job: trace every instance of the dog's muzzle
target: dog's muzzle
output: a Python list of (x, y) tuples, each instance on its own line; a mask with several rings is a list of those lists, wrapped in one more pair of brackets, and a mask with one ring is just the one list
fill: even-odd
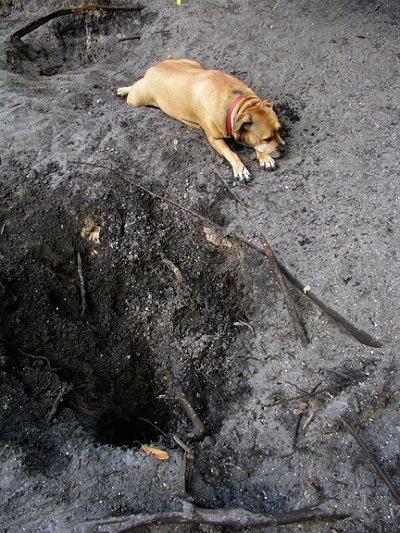
[(277, 158), (277, 159), (283, 156), (286, 150), (286, 146), (284, 142), (279, 148), (270, 154), (272, 158)]

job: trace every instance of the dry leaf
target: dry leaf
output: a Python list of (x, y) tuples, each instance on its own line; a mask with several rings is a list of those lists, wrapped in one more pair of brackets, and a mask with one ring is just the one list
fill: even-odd
[(95, 244), (100, 244), (100, 235), (101, 227), (95, 223), (93, 219), (89, 216), (87, 216), (84, 221), (83, 226), (81, 230), (81, 237)]
[(143, 444), (142, 443), (141, 447), (145, 453), (151, 455), (160, 460), (164, 461), (169, 460), (169, 454), (165, 451), (156, 448)]

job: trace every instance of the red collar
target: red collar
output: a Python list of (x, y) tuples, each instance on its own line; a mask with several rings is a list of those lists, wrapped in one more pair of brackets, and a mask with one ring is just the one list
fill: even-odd
[(227, 138), (233, 138), (232, 123), (232, 116), (234, 109), (239, 102), (241, 100), (250, 96), (245, 94), (244, 94), (240, 94), (234, 98), (229, 107), (228, 110), (226, 118), (226, 126)]

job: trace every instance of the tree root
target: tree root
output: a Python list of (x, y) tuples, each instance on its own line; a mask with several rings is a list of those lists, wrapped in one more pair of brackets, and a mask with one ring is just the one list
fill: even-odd
[(139, 7), (106, 6), (95, 4), (84, 4), (65, 8), (61, 8), (46, 14), (32, 21), (13, 32), (9, 37), (9, 40), (14, 43), (19, 41), (28, 34), (54, 19), (63, 16), (79, 13), (84, 13), (96, 11), (138, 11)]
[(286, 281), (282, 272), (279, 266), (274, 252), (264, 235), (260, 235), (259, 239), (264, 249), (266, 255), (269, 261), (272, 272), (282, 291), (288, 312), (293, 324), (294, 330), (301, 342), (303, 346), (306, 346), (309, 342), (305, 329), (298, 315), (292, 298), (288, 289)]
[(184, 501), (182, 511), (166, 512), (151, 514), (139, 514), (118, 518), (109, 518), (85, 524), (81, 532), (107, 531), (107, 533), (128, 533), (141, 526), (168, 524), (204, 524), (220, 526), (246, 528), (259, 527), (269, 527), (297, 523), (341, 520), (350, 517), (346, 514), (325, 511), (319, 508), (309, 508), (274, 514), (255, 513), (241, 508), (219, 509), (203, 509)]

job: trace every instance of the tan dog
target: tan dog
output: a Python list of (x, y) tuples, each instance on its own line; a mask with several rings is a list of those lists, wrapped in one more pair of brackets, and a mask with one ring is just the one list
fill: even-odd
[(151, 106), (159, 108), (168, 115), (194, 128), (202, 128), (211, 146), (229, 162), (233, 170), (234, 176), (242, 181), (250, 181), (250, 174), (236, 153), (231, 150), (223, 139), (232, 138), (239, 143), (254, 148), (261, 167), (272, 170), (276, 167), (274, 159), (281, 157), (285, 144), (280, 136), (281, 125), (271, 103), (260, 99), (252, 90), (239, 80), (232, 76), (216, 70), (206, 70), (197, 62), (185, 59), (170, 58), (152, 67), (146, 72), (144, 77), (131, 86), (118, 88), (118, 95), (127, 96), (127, 103), (135, 107), (144, 106)]

